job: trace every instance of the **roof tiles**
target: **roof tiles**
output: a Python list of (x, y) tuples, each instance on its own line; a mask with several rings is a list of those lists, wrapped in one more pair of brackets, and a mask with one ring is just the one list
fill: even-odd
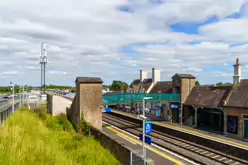
[(151, 90), (150, 93), (172, 93), (172, 82), (170, 81), (160, 81), (162, 82), (157, 82)]
[(230, 86), (195, 86), (191, 91), (185, 102), (185, 105), (203, 106), (207, 107), (216, 108), (222, 106), (224, 101), (228, 95), (232, 87)]
[(248, 108), (248, 80), (241, 80), (240, 84), (235, 85), (230, 96), (230, 97), (225, 106), (236, 107), (244, 108)]

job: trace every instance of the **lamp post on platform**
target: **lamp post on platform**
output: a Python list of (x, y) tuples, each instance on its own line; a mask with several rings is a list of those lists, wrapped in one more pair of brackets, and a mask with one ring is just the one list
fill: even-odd
[(145, 122), (147, 118), (145, 115), (145, 100), (148, 100), (154, 98), (152, 97), (144, 97), (143, 100), (143, 115), (139, 116), (143, 119), (143, 129), (142, 142), (143, 156), (144, 161), (144, 165), (146, 164), (146, 155), (145, 140)]

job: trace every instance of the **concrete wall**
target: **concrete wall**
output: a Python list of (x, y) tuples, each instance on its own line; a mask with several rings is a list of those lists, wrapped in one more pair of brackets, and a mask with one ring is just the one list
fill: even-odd
[[(228, 136), (229, 137), (241, 139), (245, 138), (244, 137), (244, 117), (242, 116), (248, 116), (248, 109), (236, 108), (225, 108), (224, 111), (224, 135)], [(238, 118), (238, 133), (236, 134), (231, 133), (227, 132), (227, 116), (237, 116)]]
[[(92, 129), (91, 132), (94, 137), (101, 143), (101, 145), (110, 150), (111, 153), (119, 160), (122, 165), (130, 165), (131, 163), (131, 152), (133, 153), (133, 157), (134, 157), (138, 158), (139, 164), (142, 164), (143, 161), (142, 160), (141, 155), (138, 154), (134, 152), (126, 146), (120, 142), (116, 139), (112, 138), (103, 132), (100, 131), (95, 129)], [(154, 163), (151, 159), (147, 158), (147, 165), (153, 165)]]
[(61, 114), (61, 113), (66, 114), (66, 109), (71, 106), (71, 102), (72, 103), (70, 100), (63, 98), (59, 96), (53, 95), (47, 95), (47, 104), (48, 112), (53, 116), (57, 116)]

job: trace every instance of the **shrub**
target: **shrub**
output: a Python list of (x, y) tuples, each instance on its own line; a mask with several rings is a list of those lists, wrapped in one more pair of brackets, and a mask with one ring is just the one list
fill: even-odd
[(38, 106), (40, 107), (34, 109), (34, 110), (37, 114), (39, 118), (43, 120), (47, 120), (48, 117), (47, 114), (48, 116), (46, 106), (42, 105)]
[(75, 131), (72, 125), (65, 115), (63, 114), (59, 115), (61, 116), (50, 117), (47, 121), (47, 126), (51, 129), (55, 131), (62, 131), (73, 132)]
[(85, 135), (90, 136), (90, 133), (91, 127), (90, 123), (89, 123), (82, 119), (79, 126), (78, 131), (79, 133), (83, 133)]

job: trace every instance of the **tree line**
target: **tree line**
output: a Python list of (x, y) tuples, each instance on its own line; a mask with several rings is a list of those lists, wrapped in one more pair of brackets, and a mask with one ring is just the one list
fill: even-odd
[[(114, 80), (111, 85), (103, 85), (103, 89), (107, 89), (107, 88), (113, 91), (121, 91), (126, 92), (128, 88), (129, 85), (126, 82), (118, 80)], [(67, 86), (55, 85), (49, 84), (51, 85), (46, 85), (46, 89), (54, 90), (58, 91), (65, 90), (70, 90), (72, 92), (76, 92), (76, 88), (71, 86)], [(12, 92), (12, 86), (6, 86), (4, 87), (0, 87), (0, 92), (3, 93), (8, 93)], [(217, 86), (232, 85), (232, 83), (227, 83), (219, 82), (215, 84)], [(25, 85), (25, 90), (31, 91), (30, 90), (34, 88), (31, 86)], [(19, 92), (20, 90), (20, 86), (16, 85), (15, 86), (15, 93)], [(199, 81), (196, 81), (195, 84), (197, 86), (201, 85)]]
[[(232, 83), (226, 82), (228, 83), (219, 82), (214, 85), (219, 86), (223, 86), (228, 85), (232, 85)], [(198, 81), (196, 81), (195, 84), (196, 86), (200, 86), (200, 82)]]

